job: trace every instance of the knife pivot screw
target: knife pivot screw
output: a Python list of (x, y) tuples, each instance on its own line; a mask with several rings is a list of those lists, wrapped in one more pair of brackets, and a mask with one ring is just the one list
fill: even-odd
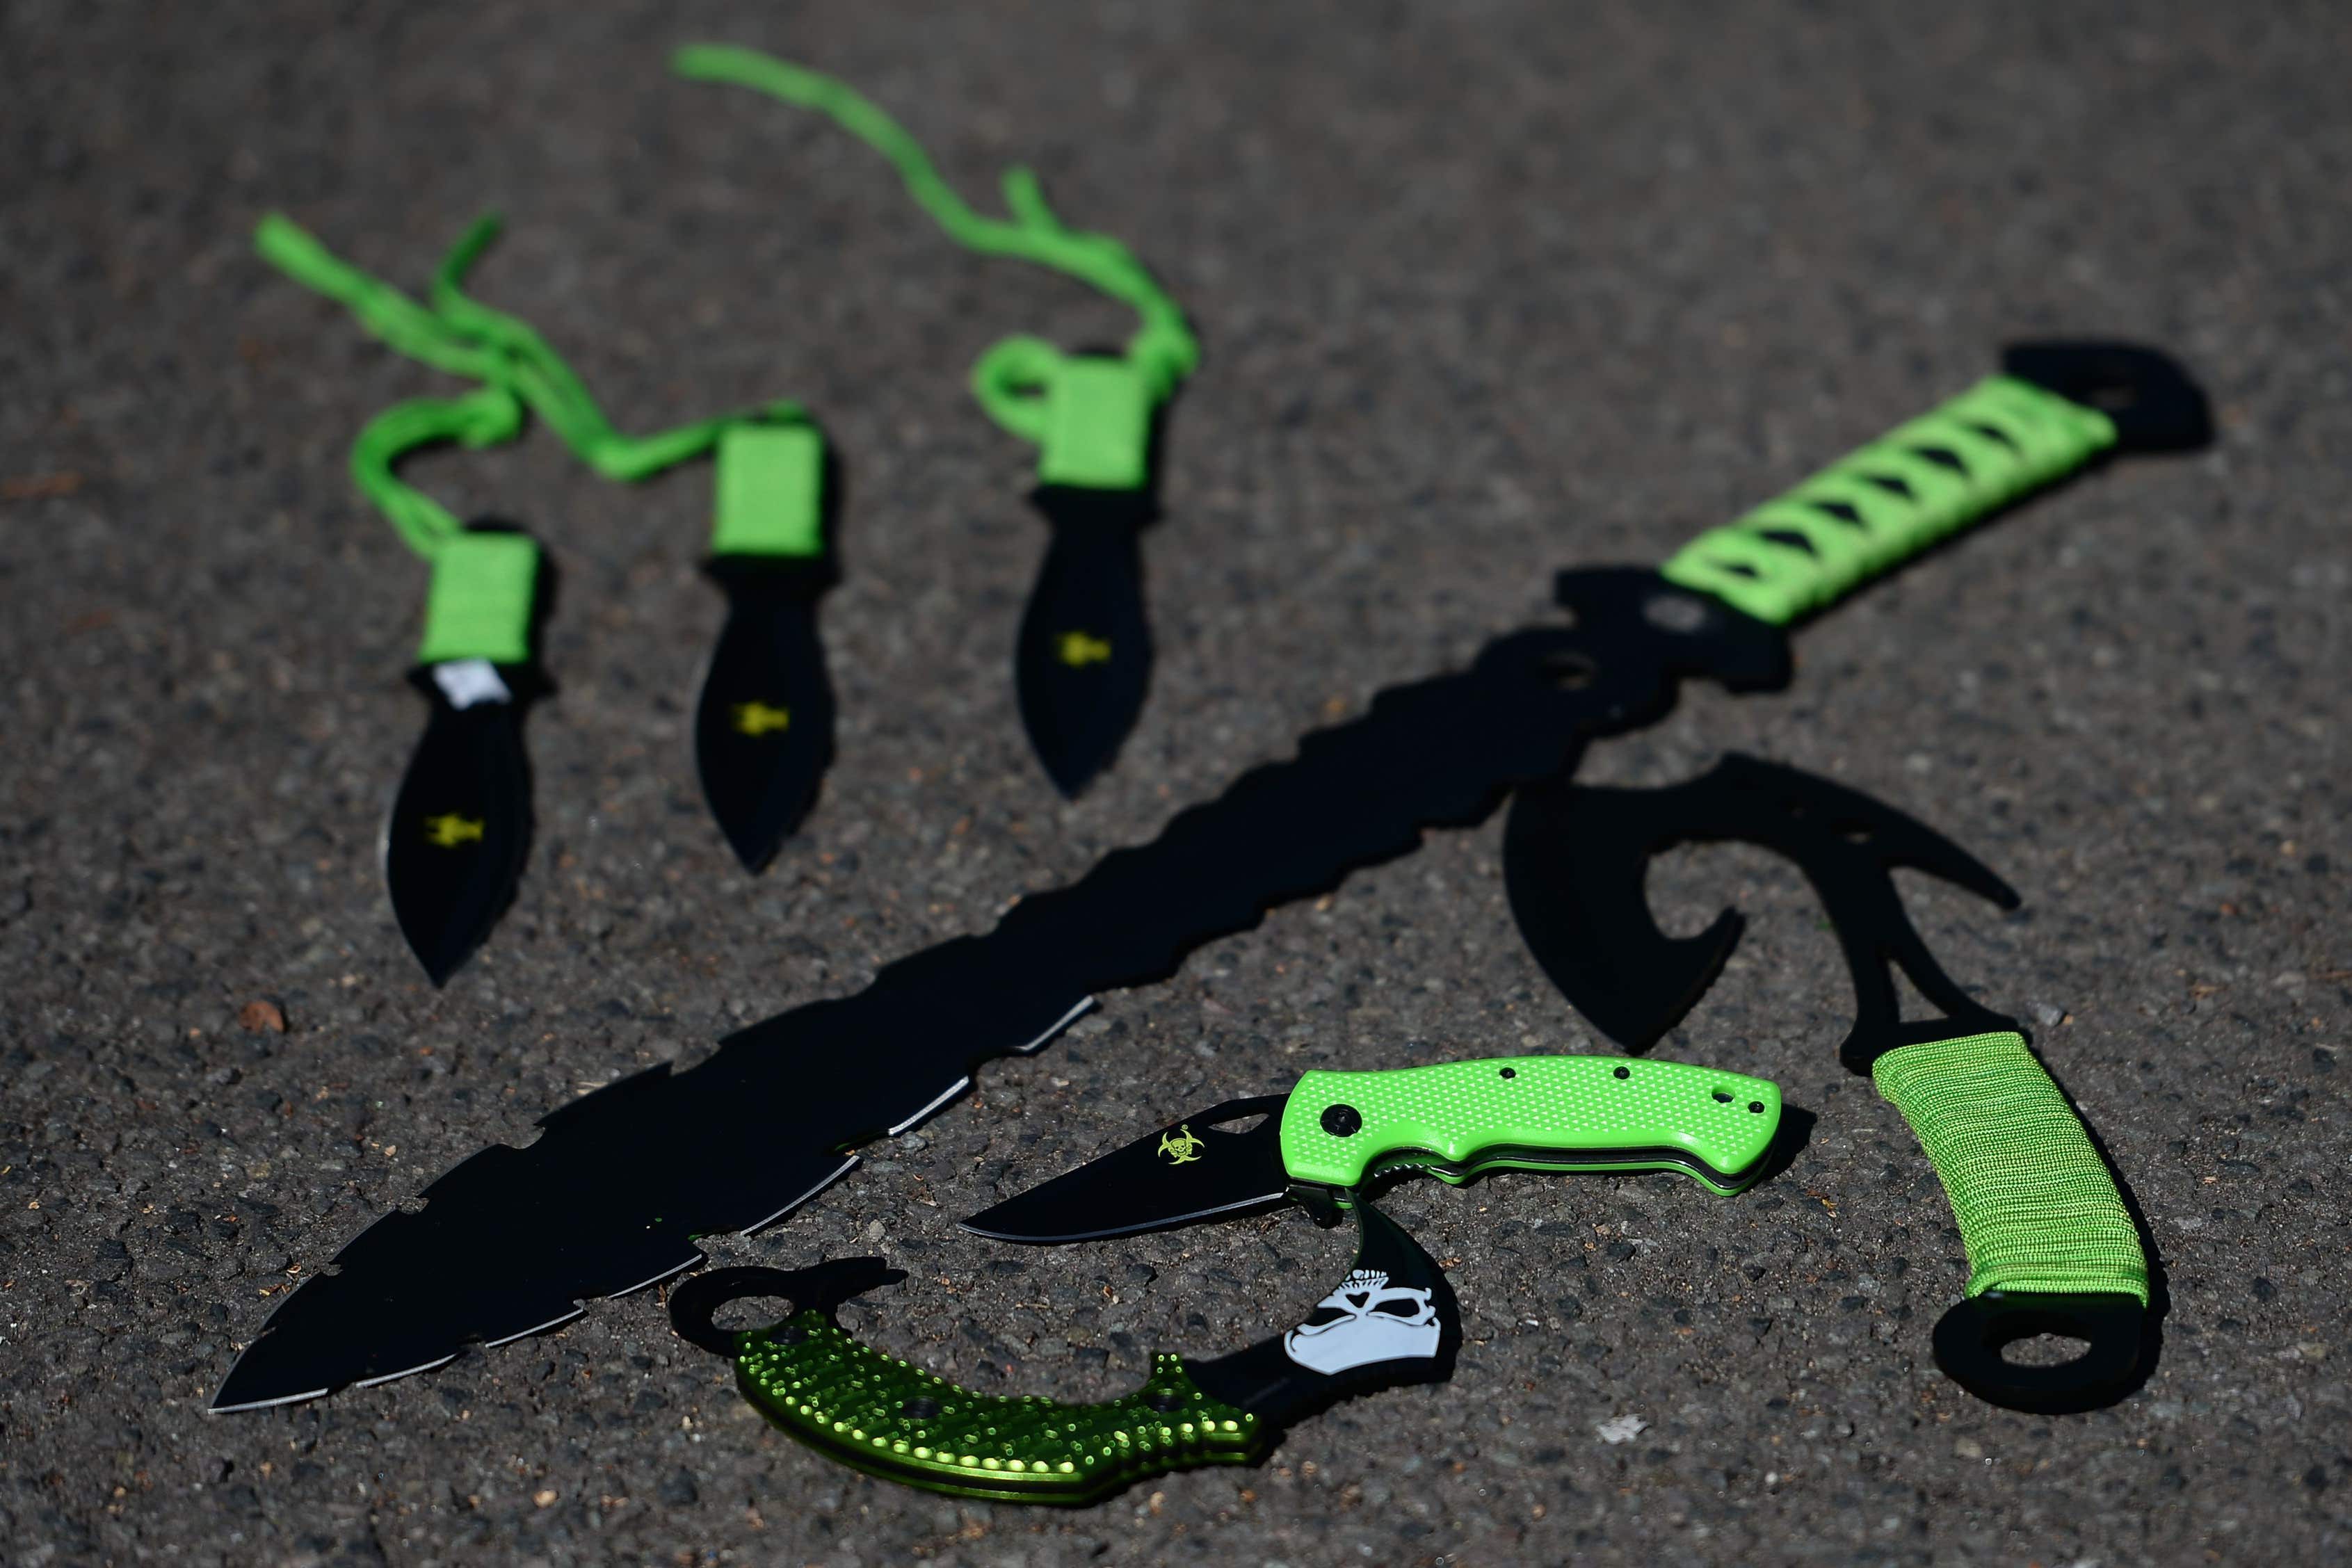
[(1320, 1124), (1326, 1133), (1335, 1137), (1343, 1138), (1350, 1137), (1360, 1131), (1363, 1124), (1362, 1115), (1354, 1106), (1344, 1103), (1336, 1103), (1327, 1108), (1321, 1115)]
[(1630, 1068), (1620, 1066), (1613, 1071), (1613, 1076), (1620, 1080), (1630, 1080)]
[(901, 1406), (902, 1413), (910, 1418), (926, 1421), (936, 1419), (941, 1413), (941, 1406), (938, 1401), (926, 1396), (919, 1396), (905, 1401)]
[(1144, 1403), (1155, 1412), (1162, 1414), (1174, 1413), (1182, 1407), (1183, 1402), (1181, 1396), (1169, 1392), (1158, 1392), (1146, 1396)]
[(809, 1336), (807, 1330), (797, 1325), (786, 1325), (774, 1331), (772, 1336), (776, 1342), (787, 1345), (797, 1345), (805, 1342)]
[(1747, 1109), (1752, 1113), (1762, 1113), (1765, 1108), (1761, 1102), (1750, 1102)]
[(1507, 1080), (1515, 1079), (1517, 1075), (1516, 1069), (1508, 1067), (1499, 1069), (1499, 1076)]

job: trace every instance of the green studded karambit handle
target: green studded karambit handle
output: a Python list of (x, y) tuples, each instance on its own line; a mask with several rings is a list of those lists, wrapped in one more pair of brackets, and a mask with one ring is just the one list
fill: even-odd
[(1149, 1476), (1207, 1465), (1248, 1463), (1259, 1457), (1272, 1436), (1257, 1416), (1213, 1398), (1195, 1385), (1181, 1356), (1159, 1354), (1150, 1378), (1134, 1394), (1100, 1405), (1063, 1405), (1045, 1398), (979, 1395), (862, 1344), (820, 1311), (804, 1309), (772, 1329), (741, 1335), (736, 1362), (739, 1387), (766, 1416), (797, 1438), (861, 1470), (929, 1491), (1005, 1501), (1082, 1505)]
[(1351, 1189), (1384, 1171), (1411, 1166), (1457, 1183), (1495, 1168), (1597, 1171), (1664, 1169), (1682, 1171), (1719, 1194), (1739, 1191), (1758, 1176), (1779, 1124), (1782, 1102), (1778, 1085), (1762, 1079), (1669, 1061), (1564, 1055), (1480, 1060), (1378, 1071), (1311, 1071), (1302, 1075), (1285, 1105), (1279, 1135), (1284, 1164), (1293, 1181)]
[(1997, 375), (1879, 438), (1736, 521), (1701, 535), (1664, 563), (1663, 576), (1682, 586), (1711, 593), (1758, 619), (1781, 626), (1810, 614), (2022, 496), (2074, 471), (2117, 443), (2116, 426), (2107, 414), (2011, 375)]
[(1904, 1046), (1876, 1059), (1873, 1081), (1916, 1132), (1947, 1192), (1969, 1262), (1969, 1297), (1992, 1291), (2047, 1294), (2123, 1294), (2147, 1304), (2148, 1271), (2141, 1242), (2112, 1176), (2066, 1099), (2018, 1033), (1999, 1031)]

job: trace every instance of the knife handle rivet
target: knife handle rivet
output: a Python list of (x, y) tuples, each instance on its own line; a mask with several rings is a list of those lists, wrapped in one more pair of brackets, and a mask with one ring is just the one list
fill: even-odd
[(1321, 1115), (1320, 1124), (1326, 1133), (1339, 1138), (1350, 1137), (1361, 1129), (1363, 1123), (1362, 1115), (1354, 1106), (1344, 1103), (1336, 1103), (1327, 1108)]
[(1762, 1113), (1766, 1108), (1761, 1102), (1750, 1102), (1747, 1109), (1752, 1113)]
[(1516, 1079), (1517, 1074), (1515, 1068), (1504, 1067), (1499, 1070), (1499, 1074), (1504, 1080)]
[(1620, 1080), (1626, 1080), (1630, 1078), (1630, 1070), (1623, 1066), (1618, 1066), (1613, 1072), (1613, 1076)]

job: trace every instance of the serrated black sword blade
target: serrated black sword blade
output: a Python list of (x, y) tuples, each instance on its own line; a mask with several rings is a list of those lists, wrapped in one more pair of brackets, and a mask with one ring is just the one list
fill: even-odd
[(1146, 1135), (960, 1222), (962, 1228), (991, 1239), (1040, 1244), (1072, 1242), (1157, 1229), (1267, 1207), (1285, 1200), (1287, 1179), (1279, 1147), (1279, 1119), (1287, 1096), (1276, 1095), (1224, 1103)]
[(1151, 515), (1145, 492), (1045, 486), (1033, 497), (1053, 528), (1052, 538), (1022, 621), (1015, 658), (1018, 706), (1031, 744), (1059, 791), (1073, 799), (1112, 760), (1136, 722), (1148, 692), (1152, 653), (1143, 597), (1139, 532)]
[[(1728, 618), (1706, 634), (1669, 633), (1652, 624), (1618, 581), (1654, 595), (1671, 592), (1652, 574), (1583, 573), (1568, 585), (1579, 626), (1514, 632), (1491, 643), (1470, 669), (1387, 689), (1357, 718), (1303, 737), (1295, 758), (1251, 768), (1214, 799), (1180, 812), (1151, 842), (1110, 852), (1076, 883), (1022, 898), (990, 933), (945, 942), (889, 965), (857, 996), (808, 1004), (739, 1032), (689, 1072), (643, 1075), (572, 1103), (528, 1148), (490, 1150), (435, 1183), (422, 1215), (390, 1214), (338, 1256), (335, 1274), (289, 1297), (238, 1367), (229, 1404), (268, 1404), (400, 1373), (562, 1321), (582, 1301), (645, 1285), (685, 1254), (669, 1239), (727, 1232), (776, 1218), (847, 1164), (847, 1150), (913, 1125), (951, 1101), (985, 1061), (1042, 1046), (1102, 991), (1162, 981), (1202, 943), (1254, 927), (1273, 906), (1334, 889), (1350, 873), (1412, 851), (1429, 829), (1482, 821), (1513, 785), (1570, 768), (1591, 736), (1630, 727), (1665, 711), (1678, 675), (1705, 674), (1740, 686), (1769, 684), (1785, 673), (1785, 646), (1770, 628)], [(1590, 675), (1570, 686), (1556, 672), (1573, 657)], [(432, 1232), (415, 1224), (442, 1205), (454, 1211)], [(436, 1233), (459, 1239), (463, 1251), (426, 1243)]]

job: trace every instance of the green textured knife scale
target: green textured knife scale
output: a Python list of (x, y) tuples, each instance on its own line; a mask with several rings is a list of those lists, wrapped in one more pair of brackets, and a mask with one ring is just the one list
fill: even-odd
[(1213, 1398), (1196, 1385), (1180, 1355), (1159, 1354), (1148, 1381), (1129, 1396), (1100, 1405), (1069, 1406), (1044, 1398), (979, 1395), (861, 1343), (819, 1310), (803, 1310), (772, 1329), (742, 1335), (736, 1361), (738, 1387), (765, 1416), (793, 1437), (860, 1470), (929, 1491), (996, 1500), (1081, 1505), (1146, 1477), (1204, 1465), (1253, 1463), (1273, 1437), (1260, 1417)]
[(1782, 1099), (1778, 1085), (1764, 1079), (1674, 1062), (1598, 1056), (1558, 1055), (1467, 1061), (1401, 1070), (1303, 1073), (1284, 1108), (1279, 1136), (1284, 1165), (1293, 1181), (1351, 1189), (1385, 1172), (1412, 1167), (1456, 1184), (1496, 1168), (1588, 1171), (1675, 1168), (1721, 1195), (1740, 1191), (1759, 1175), (1780, 1124)]

